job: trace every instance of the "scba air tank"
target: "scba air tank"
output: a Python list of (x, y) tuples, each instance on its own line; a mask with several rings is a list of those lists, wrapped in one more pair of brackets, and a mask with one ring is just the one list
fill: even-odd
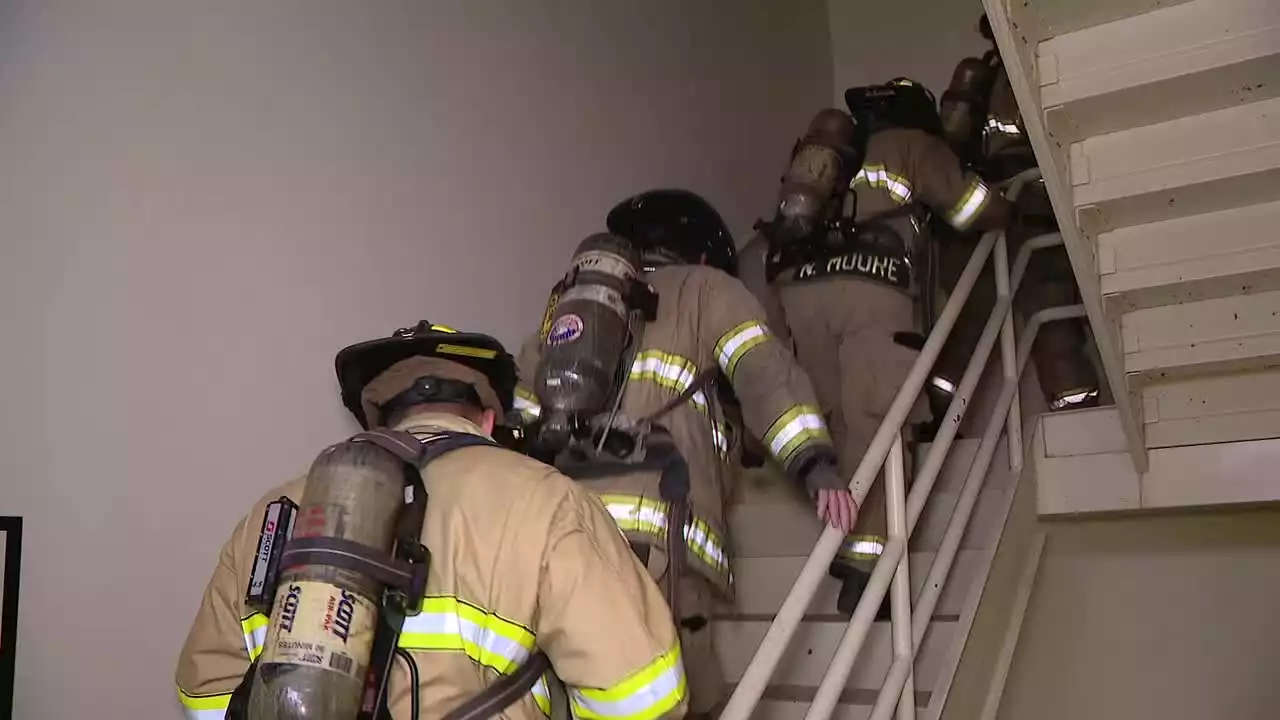
[[(383, 584), (357, 572), (318, 563), (283, 568), (249, 704), (251, 720), (328, 720), (356, 717), (361, 707), (379, 612)], [(354, 542), (386, 555), (391, 552), (397, 516), (403, 506), (404, 462), (372, 443), (345, 442), (327, 449), (319, 456), (309, 471), (293, 538), (330, 538)]]
[(548, 447), (562, 446), (582, 421), (604, 411), (615, 385), (615, 377), (629, 338), (629, 297), (640, 266), (640, 255), (631, 243), (616, 235), (599, 232), (584, 239), (574, 255), (541, 347), (541, 355), (535, 379), (535, 390), (543, 406), (544, 419), (539, 441)]

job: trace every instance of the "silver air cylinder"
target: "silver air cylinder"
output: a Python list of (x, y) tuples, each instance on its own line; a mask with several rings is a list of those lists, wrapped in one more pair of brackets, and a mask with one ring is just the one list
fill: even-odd
[(842, 168), (842, 163), (849, 161), (841, 155), (843, 150), (853, 145), (856, 128), (853, 118), (839, 109), (824, 109), (813, 118), (807, 132), (796, 148), (780, 189), (775, 224), (778, 237), (785, 240), (802, 238), (815, 230), (827, 205), (843, 188), (836, 187), (850, 168)]
[[(325, 565), (301, 565), (283, 570), (249, 703), (250, 720), (328, 720), (358, 716), (378, 619), (382, 584), (356, 572)], [(390, 453), (370, 443), (347, 442), (328, 448), (316, 459), (309, 473), (294, 530), (294, 538), (327, 537), (352, 541), (384, 553), (391, 552), (396, 519), (403, 503), (403, 463)]]
[(614, 386), (616, 373), (628, 341), (628, 292), (640, 266), (639, 253), (626, 239), (606, 233), (598, 233), (585, 238), (574, 254), (565, 287), (555, 306), (551, 323), (542, 343), (540, 359), (535, 378), (535, 390), (543, 406), (544, 420), (539, 436), (539, 444), (552, 449), (562, 448), (577, 424), (604, 411)]

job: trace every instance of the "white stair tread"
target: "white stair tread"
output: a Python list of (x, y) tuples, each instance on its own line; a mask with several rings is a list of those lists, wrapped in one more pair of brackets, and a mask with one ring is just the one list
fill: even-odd
[[(807, 620), (802, 622), (777, 668), (773, 678), (774, 685), (815, 686), (819, 684), (847, 625), (843, 619)], [(718, 620), (713, 623), (717, 653), (720, 658), (727, 682), (737, 682), (758, 648), (772, 621), (768, 620), (746, 621)], [(876, 622), (868, 634), (848, 682), (848, 687), (876, 689), (881, 685), (892, 659), (891, 629), (889, 622)], [(956, 622), (935, 620), (926, 634), (915, 663), (917, 688), (931, 688), (939, 677), (948, 646), (955, 633)]]
[(1046, 109), (1062, 106), (1075, 125), (1074, 139), (1171, 118), (1203, 113), (1237, 104), (1274, 97), (1280, 90), (1270, 79), (1280, 75), (1280, 14), (1275, 13), (1273, 0), (1198, 0), (1047, 39), (1036, 48), (1041, 68), (1041, 102)]
[(1113, 22), (1151, 11), (1155, 7), (1176, 5), (1189, 0), (1038, 0), (1022, 4), (1021, 12), (1026, 14), (1025, 21), (1041, 29), (1041, 37), (1052, 37), (1107, 23)]
[[(732, 613), (744, 615), (771, 615), (777, 611), (790, 591), (807, 558), (802, 556), (792, 557), (747, 557), (734, 560), (737, 600)], [(935, 609), (935, 615), (959, 615), (967, 598), (970, 580), (977, 573), (983, 552), (975, 550), (964, 550), (957, 554), (951, 570), (951, 576)], [(835, 614), (839, 586), (838, 580), (825, 576), (809, 608), (809, 612), (819, 614)], [(909, 558), (914, 598), (923, 586), (929, 569), (937, 554), (932, 552), (912, 552)]]
[[(1100, 230), (1245, 205), (1279, 197), (1280, 189), (1269, 183), (1280, 170), (1280, 97), (1199, 115), (1093, 137), (1071, 145), (1071, 170), (1074, 204), (1078, 208), (1093, 206), (1101, 213), (1104, 226)], [(1252, 185), (1265, 184), (1243, 193), (1234, 185), (1215, 193), (1208, 186), (1234, 179)], [(1187, 207), (1193, 200), (1180, 203), (1179, 189), (1193, 190), (1200, 207)]]
[(1124, 342), (1126, 372), (1151, 377), (1175, 377), (1187, 373), (1240, 371), (1270, 366), (1280, 354), (1280, 291), (1247, 294), (1138, 310), (1122, 315), (1121, 325)]
[(1209, 299), (1243, 293), (1280, 289), (1280, 233), (1273, 232), (1280, 224), (1280, 201), (1116, 229), (1099, 235), (1098, 244), (1103, 294), (1112, 296), (1113, 307), (1119, 310), (1129, 310), (1187, 301)]

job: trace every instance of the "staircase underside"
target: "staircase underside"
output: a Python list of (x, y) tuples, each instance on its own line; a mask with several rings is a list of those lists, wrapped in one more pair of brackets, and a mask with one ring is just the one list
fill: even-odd
[(1118, 421), (1139, 471), (1146, 470), (1146, 449), (1280, 437), (1280, 2), (1272, 0), (1184, 0), (1180, 2), (1079, 0), (984, 0), (1059, 218), (1120, 414)]

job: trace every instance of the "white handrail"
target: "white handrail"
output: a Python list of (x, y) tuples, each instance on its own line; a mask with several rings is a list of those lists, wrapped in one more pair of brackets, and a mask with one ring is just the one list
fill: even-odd
[[(800, 623), (817, 588), (843, 541), (844, 534), (828, 526), (824, 530), (785, 600), (720, 716), (722, 720), (746, 720), (758, 702), (784, 652)], [(994, 244), (994, 234), (988, 234), (981, 240), (957, 283), (952, 295), (905, 382), (888, 411), (851, 481), (850, 487), (858, 504), (862, 504), (870, 487), (942, 348), (965, 300), (969, 295)], [(894, 544), (891, 538), (872, 573), (872, 584), (879, 570), (888, 565), (896, 565), (899, 557), (890, 555), (889, 550)], [(893, 568), (888, 567), (883, 581), (886, 588)], [(874, 616), (868, 614), (866, 621), (868, 628)]]
[[(952, 566), (996, 451), (1001, 430), (1018, 389), (1019, 379), (1041, 325), (1049, 320), (1083, 316), (1086, 312), (1083, 305), (1044, 309), (1031, 318), (1017, 350), (1015, 377), (1005, 379), (994, 413), (987, 423), (975, 458), (966, 476), (966, 481), (927, 576), (921, 596), (918, 600), (912, 626), (913, 650), (918, 648), (923, 639)], [(883, 684), (870, 720), (888, 720), (896, 701), (895, 688), (903, 687), (909, 675), (915, 652), (900, 666), (897, 656)]]
[[(902, 512), (900, 488), (888, 488), (900, 503), (896, 509), (890, 502), (890, 535), (807, 714), (805, 720), (827, 720), (837, 703), (858, 653), (894, 575), (903, 569), (901, 582), (909, 582), (906, 570), (907, 544), (951, 444), (998, 335), (1001, 339), (1003, 374), (1009, 397), (1002, 393), (993, 425), (1016, 421), (1019, 429), (1009, 439), (1021, 441), (1020, 418), (1009, 410), (1016, 395), (1022, 362), (1015, 355), (1010, 314), (1011, 300), (1025, 272), (1031, 251), (1062, 242), (1058, 235), (1032, 239), (1021, 248), (1010, 278), (1003, 233), (990, 233), (982, 238), (965, 268), (935, 326), (849, 484), (860, 505), (887, 457), (900, 462), (900, 435), (902, 427), (987, 259), (998, 243), (995, 264), (998, 299), (919, 476), (909, 495), (901, 535), (892, 531), (896, 513)], [(746, 720), (756, 706), (844, 537), (830, 526), (824, 530), (723, 711), (721, 720)], [(914, 692), (907, 693), (916, 646), (920, 643), (914, 628), (923, 619), (926, 628), (955, 554), (949, 559), (939, 555), (930, 571), (930, 582), (937, 576), (937, 587), (927, 584), (920, 602), (935, 594), (927, 612), (916, 612), (910, 649), (899, 637), (906, 639), (901, 599), (894, 603), (895, 659), (876, 707), (887, 719), (892, 707), (900, 707), (899, 720), (911, 720), (914, 714)], [(1013, 200), (1025, 184), (1039, 178), (1034, 168), (1014, 178), (1007, 195)], [(967, 511), (964, 518), (952, 517), (961, 537), (969, 519)], [(1010, 445), (1011, 458), (1022, 453)], [(904, 614), (911, 615), (909, 594)], [(975, 500), (982, 481), (978, 481), (973, 492)], [(1033, 338), (1039, 324), (1028, 328)], [(1040, 312), (1037, 321), (1049, 316)], [(893, 472), (886, 471), (886, 483)]]

